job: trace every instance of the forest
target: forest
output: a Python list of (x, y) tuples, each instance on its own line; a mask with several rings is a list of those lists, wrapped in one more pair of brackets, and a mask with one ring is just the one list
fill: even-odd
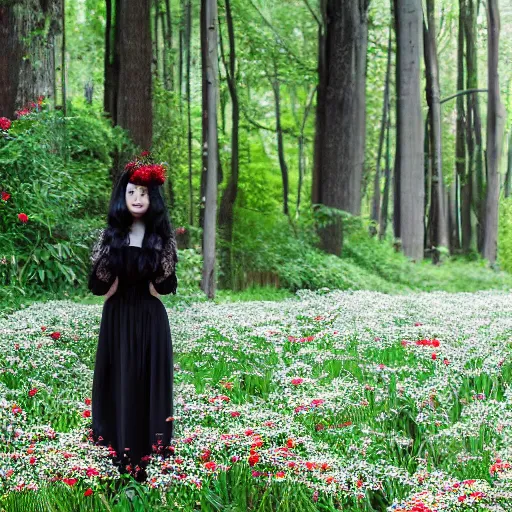
[[(0, 512), (38, 510), (270, 510), (436, 512), (440, 510), (511, 510), (512, 485), (510, 389), (512, 366), (510, 358), (512, 263), (512, 3), (501, 0), (0, 0), (0, 351)], [(175, 354), (177, 436), (173, 462), (154, 459), (145, 486), (117, 477), (104, 452), (87, 444), (96, 341), (105, 298), (92, 296), (87, 288), (91, 248), (106, 220), (113, 186), (133, 156), (148, 152), (169, 171), (163, 194), (178, 244), (177, 294), (160, 297), (169, 314)]]

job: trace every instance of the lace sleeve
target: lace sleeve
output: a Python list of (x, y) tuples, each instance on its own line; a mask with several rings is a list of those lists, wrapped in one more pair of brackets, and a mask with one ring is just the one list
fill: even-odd
[(171, 274), (175, 272), (175, 267), (178, 260), (176, 242), (174, 236), (171, 236), (165, 245), (162, 251), (161, 259), (160, 264), (160, 268), (158, 273), (158, 277), (155, 278), (154, 283), (158, 284), (162, 282), (172, 275)]
[(162, 249), (159, 267), (152, 280), (154, 288), (158, 293), (163, 295), (171, 293), (176, 294), (177, 285), (176, 270), (176, 264), (178, 260), (176, 241), (173, 235), (171, 236)]
[(108, 266), (108, 261), (109, 247), (104, 243), (105, 239), (105, 230), (102, 230), (98, 238), (92, 248), (90, 257), (91, 267), (88, 284), (89, 290), (95, 295), (103, 295), (107, 293), (116, 277), (111, 271)]

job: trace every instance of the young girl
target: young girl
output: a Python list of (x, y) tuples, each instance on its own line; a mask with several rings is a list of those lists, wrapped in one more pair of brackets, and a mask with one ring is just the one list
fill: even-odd
[(170, 441), (174, 434), (173, 401), (173, 362), (172, 343), (168, 315), (158, 294), (176, 293), (177, 283), (175, 268), (178, 261), (175, 237), (160, 189), (165, 180), (165, 168), (152, 163), (147, 151), (126, 166), (113, 191), (108, 214), (108, 227), (102, 230), (91, 252), (91, 270), (88, 285), (93, 295), (105, 295), (97, 349), (92, 394), (92, 429), (90, 439), (95, 443), (110, 446), (114, 464), (118, 466), (120, 473), (131, 472), (139, 482), (148, 478), (145, 469), (152, 453), (167, 456), (171, 453)]

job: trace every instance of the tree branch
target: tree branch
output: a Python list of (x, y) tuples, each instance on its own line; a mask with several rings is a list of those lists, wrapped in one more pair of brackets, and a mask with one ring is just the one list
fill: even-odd
[(441, 105), (442, 104), (461, 95), (472, 94), (470, 93), (488, 92), (488, 89), (467, 89), (469, 90), (460, 91), (448, 97), (441, 100), (440, 101)]

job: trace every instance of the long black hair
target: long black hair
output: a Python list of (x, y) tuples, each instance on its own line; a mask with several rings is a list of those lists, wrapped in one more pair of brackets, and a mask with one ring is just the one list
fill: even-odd
[[(142, 219), (145, 224), (145, 232), (138, 264), (139, 273), (144, 275), (156, 271), (160, 260), (160, 254), (168, 239), (175, 236), (168, 212), (160, 188), (158, 184), (148, 184), (149, 206)], [(129, 172), (123, 172), (119, 177), (112, 192), (107, 220), (108, 226), (105, 231), (105, 243), (110, 247), (109, 254), (109, 263), (111, 268), (117, 271), (125, 268), (124, 251), (121, 250), (123, 246), (128, 246), (130, 229), (134, 219), (127, 206), (125, 195), (130, 176)]]

